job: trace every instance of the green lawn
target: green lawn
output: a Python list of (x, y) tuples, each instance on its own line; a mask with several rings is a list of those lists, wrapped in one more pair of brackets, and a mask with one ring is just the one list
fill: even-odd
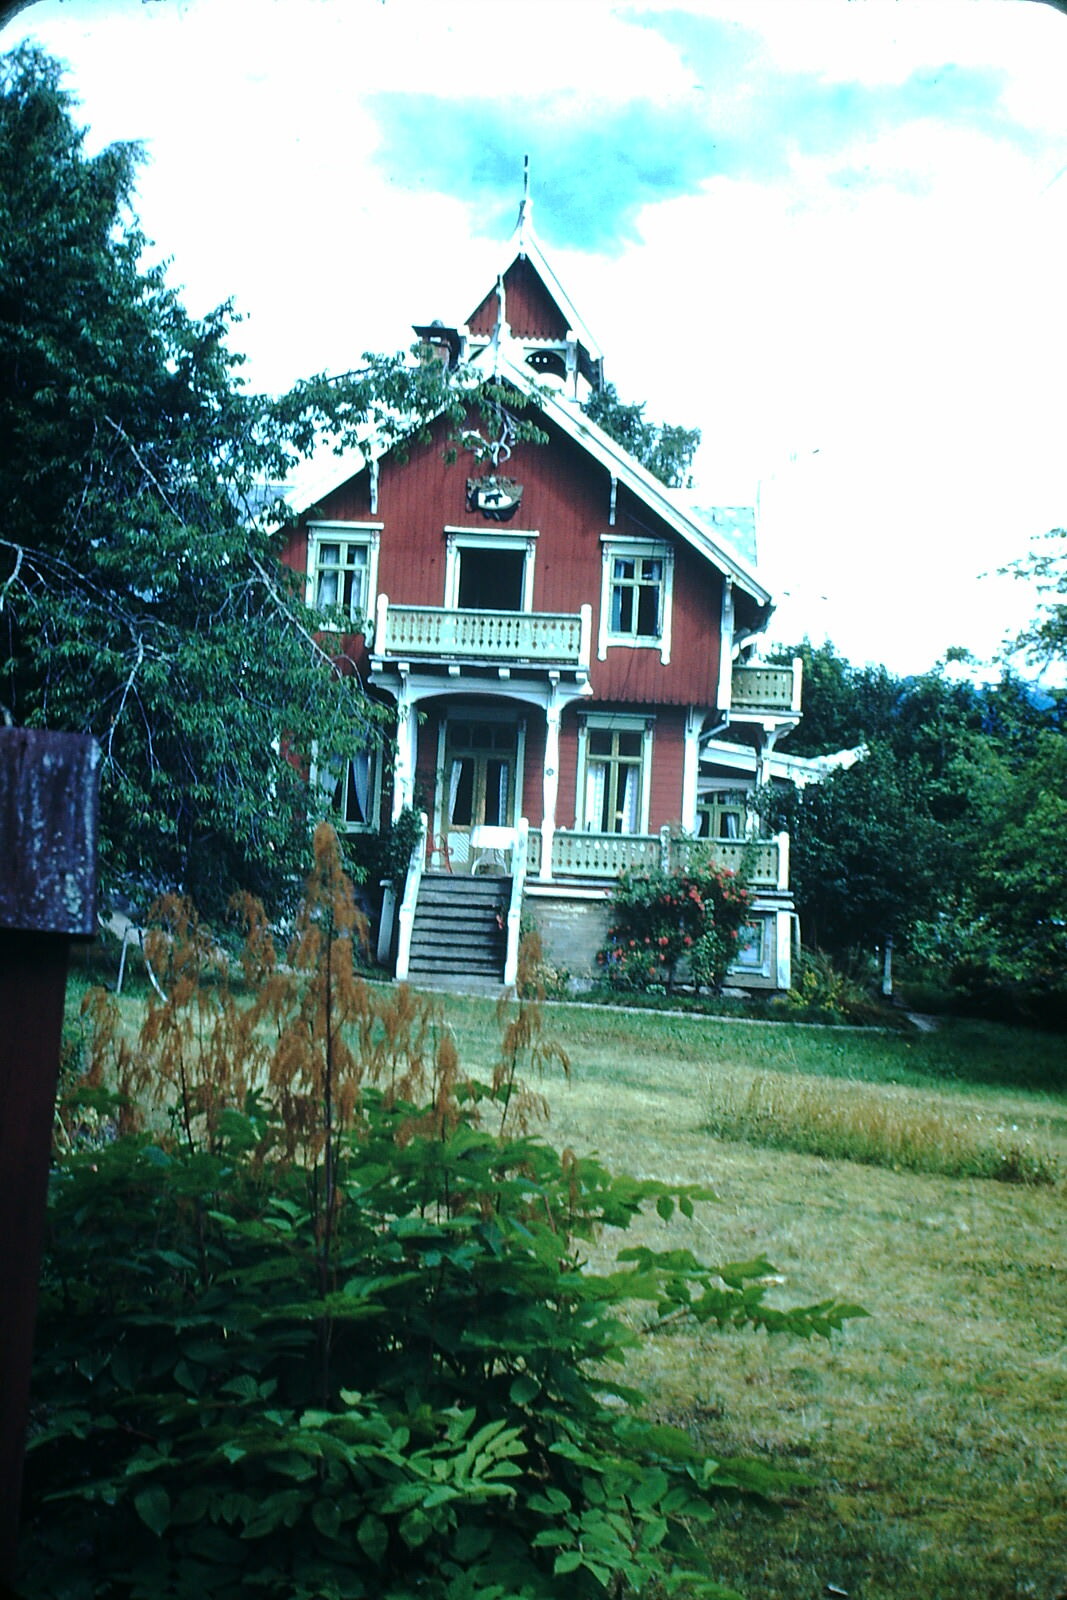
[[(542, 1082), (551, 1110), (548, 1136), (636, 1173), (713, 1183), (720, 1203), (699, 1209), (694, 1222), (647, 1220), (647, 1236), (691, 1245), (708, 1260), (737, 1259), (763, 1249), (783, 1274), (782, 1297), (808, 1302), (834, 1294), (860, 1301), (871, 1314), (826, 1346), (735, 1335), (677, 1333), (645, 1344), (636, 1363), (662, 1414), (691, 1428), (713, 1455), (768, 1454), (811, 1480), (777, 1520), (746, 1511), (726, 1518), (709, 1570), (759, 1600), (812, 1600), (832, 1584), (863, 1600), (1053, 1600), (1067, 1589), (1067, 1230), (1067, 1115), (1064, 1040), (1021, 1029), (948, 1021), (935, 1034), (901, 1036), (789, 1026), (760, 1026), (559, 1006), (547, 1009), (547, 1025), (572, 1056), (572, 1080)], [(947, 1122), (1015, 1127), (1059, 1164), (1060, 1181), (1041, 1187), (913, 1172), (717, 1139), (706, 1130), (714, 1096), (755, 1073), (859, 1082)], [(451, 999), (444, 1004), (464, 1061), (482, 1067), (492, 1059), (497, 1034), (491, 1005)]]
[[(1057, 1037), (1011, 1027), (947, 1020), (931, 1035), (755, 1024), (568, 1005), (546, 1007), (546, 1028), (570, 1052), (572, 1075), (533, 1083), (548, 1098), (547, 1137), (641, 1176), (712, 1184), (719, 1201), (666, 1226), (654, 1215), (642, 1224), (646, 1241), (689, 1246), (710, 1262), (767, 1255), (780, 1271), (782, 1301), (858, 1300), (870, 1313), (828, 1344), (676, 1329), (644, 1342), (634, 1357), (659, 1414), (690, 1429), (715, 1456), (759, 1455), (805, 1474), (807, 1483), (776, 1518), (749, 1509), (725, 1512), (719, 1537), (708, 1553), (708, 1572), (756, 1600), (813, 1600), (834, 1586), (855, 1600), (1054, 1600), (1067, 1593), (1067, 1050)], [(1038, 1154), (1052, 1183), (1016, 1183), (899, 1169), (893, 1154), (865, 1147), (863, 1161), (769, 1146), (782, 1130), (771, 1123), (741, 1123), (744, 1140), (715, 1137), (727, 1105), (743, 1099), (756, 1080), (782, 1097), (802, 1124), (812, 1097), (820, 1106), (849, 1098), (871, 1119), (887, 1107), (893, 1122), (933, 1123), (952, 1141), (1008, 1131)], [(472, 1072), (487, 1073), (499, 1047), (495, 1007), (485, 1000), (442, 1000), (444, 1024), (454, 1031), (461, 1060)], [(610, 1261), (618, 1241), (603, 1238), (593, 1254)], [(137, 995), (122, 1002), (132, 1027), (140, 1011)]]

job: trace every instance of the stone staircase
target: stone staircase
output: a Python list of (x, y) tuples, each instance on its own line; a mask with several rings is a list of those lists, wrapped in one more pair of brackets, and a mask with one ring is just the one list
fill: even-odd
[(446, 874), (424, 873), (420, 883), (412, 930), (409, 969), (410, 981), (432, 982), (437, 979), (472, 978), (502, 983), (506, 950), (505, 920), (511, 891), (511, 877), (499, 876), (472, 877)]

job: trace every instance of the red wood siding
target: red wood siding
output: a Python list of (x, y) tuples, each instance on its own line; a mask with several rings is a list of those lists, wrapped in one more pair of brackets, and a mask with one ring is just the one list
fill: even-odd
[[(507, 473), (524, 484), (524, 500), (510, 529), (537, 530), (533, 609), (574, 613), (586, 601), (593, 609), (591, 681), (596, 700), (651, 705), (714, 706), (717, 690), (722, 575), (659, 522), (653, 513), (626, 490), (619, 489), (615, 526), (609, 527), (610, 484), (608, 474), (567, 437), (554, 430), (547, 445), (518, 444), (508, 464)], [(467, 454), (450, 465), (443, 459), (446, 443), (456, 430), (440, 423), (429, 442), (412, 446), (405, 462), (392, 457), (381, 462), (377, 514), (371, 519), (365, 471), (324, 497), (315, 514), (326, 519), (382, 522), (378, 586), (396, 604), (441, 605), (445, 598), (445, 525), (493, 532), (495, 525), (466, 510), (466, 480), (477, 471)], [(663, 664), (658, 647), (609, 646), (605, 661), (596, 660), (603, 557), (602, 535), (665, 538), (675, 551), (670, 663)], [(299, 530), (291, 536), (287, 559), (298, 568), (306, 564), (306, 538)], [(356, 649), (356, 660), (365, 667), (363, 653)]]
[(436, 831), (436, 818), (434, 814), (437, 763), (439, 744), (440, 714), (435, 707), (425, 712), (425, 720), (418, 726), (415, 782), (416, 810), (424, 810), (428, 813), (430, 833)]
[[(531, 338), (564, 339), (568, 330), (566, 322), (555, 301), (528, 260), (517, 257), (504, 274), (506, 319), (514, 336), (520, 339)], [(473, 334), (490, 334), (498, 321), (498, 298), (495, 287), (482, 301), (467, 323)]]
[(521, 814), (526, 816), (532, 826), (539, 826), (543, 818), (543, 786), (546, 725), (543, 714), (537, 708), (527, 707), (525, 757), (521, 803)]
[(672, 708), (657, 710), (653, 738), (652, 773), (649, 826), (653, 833), (663, 826), (680, 823), (684, 751), (684, 713)]
[(576, 824), (576, 801), (578, 709), (572, 706), (565, 710), (561, 719), (559, 778), (556, 812), (556, 823), (558, 827), (573, 828)]

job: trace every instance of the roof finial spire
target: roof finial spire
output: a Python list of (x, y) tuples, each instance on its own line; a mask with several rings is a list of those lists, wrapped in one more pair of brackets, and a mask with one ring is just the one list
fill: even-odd
[(530, 159), (528, 153), (524, 156), (523, 177), (523, 191), (518, 214), (517, 225), (519, 252), (523, 254), (526, 241), (526, 229), (531, 220), (533, 202), (530, 194), (529, 173)]

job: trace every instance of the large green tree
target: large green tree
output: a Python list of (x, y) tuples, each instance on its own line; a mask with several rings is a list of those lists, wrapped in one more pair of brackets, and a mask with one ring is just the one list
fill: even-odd
[(88, 155), (56, 62), (29, 46), (0, 61), (0, 574), (0, 713), (8, 723), (94, 733), (103, 745), (101, 856), (107, 882), (182, 886), (204, 902), (236, 881), (272, 898), (286, 881), (306, 840), (307, 791), (300, 764), (316, 748), (350, 755), (376, 736), (371, 708), (356, 677), (337, 668), (294, 579), (280, 564), (278, 522), (262, 491), (329, 435), (346, 444), (368, 420), (383, 428), (439, 410), (449, 399), (440, 367), (380, 358), (342, 381), (309, 380), (278, 400), (249, 393), (227, 341), (234, 315), (227, 304), (201, 320), (188, 315), (161, 268), (148, 268), (130, 200), (140, 152), (128, 143)]
[(631, 404), (622, 402), (613, 384), (607, 384), (593, 393), (582, 409), (593, 421), (620, 444), (651, 473), (669, 487), (691, 488), (690, 471), (693, 457), (701, 441), (700, 429), (687, 429), (678, 425), (650, 423), (645, 417), (644, 403)]
[[(864, 743), (866, 759), (805, 790), (778, 789), (762, 798), (769, 824), (790, 828), (792, 877), (806, 938), (835, 954), (854, 947), (869, 949), (890, 935), (911, 939), (968, 987), (979, 980), (978, 966), (962, 959), (965, 950), (976, 951), (979, 929), (983, 948), (981, 985), (991, 989), (994, 943), (1016, 929), (1002, 951), (1002, 969), (1012, 993), (1020, 993), (1029, 952), (1056, 939), (1048, 897), (1029, 893), (1040, 877), (1048, 886), (1063, 875), (1057, 861), (1057, 829), (1045, 827), (1057, 808), (1044, 806), (1041, 774), (1053, 771), (1052, 746), (1062, 739), (1061, 704), (1011, 672), (986, 685), (941, 670), (899, 679), (882, 666), (854, 667), (827, 645), (804, 643), (780, 654), (803, 657), (805, 675), (805, 718), (789, 747), (796, 754), (820, 755)], [(1024, 834), (1034, 874), (1006, 871), (1005, 861), (1019, 858)], [(1004, 916), (1011, 894), (1020, 897), (1016, 914)]]

